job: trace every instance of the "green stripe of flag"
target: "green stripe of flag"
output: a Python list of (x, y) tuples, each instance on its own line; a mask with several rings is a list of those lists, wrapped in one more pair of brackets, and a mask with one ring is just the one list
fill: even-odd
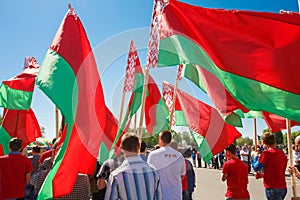
[[(38, 200), (51, 199), (53, 198), (53, 193), (52, 182), (61, 164), (69, 143), (71, 136), (75, 118), (78, 96), (78, 92), (77, 81), (73, 71), (70, 65), (66, 62), (64, 58), (57, 53), (49, 49), (44, 60), (41, 68), (37, 77), (36, 83), (40, 89), (44, 91), (47, 95), (57, 106), (61, 110), (65, 112), (61, 113), (64, 115), (68, 125), (67, 133), (61, 148), (58, 153), (52, 168), (46, 178), (38, 196)], [(73, 105), (70, 105), (69, 102), (73, 102)]]
[[(286, 91), (281, 90), (265, 84), (224, 71), (218, 68), (213, 61), (202, 48), (187, 38), (179, 35), (173, 35), (160, 41), (159, 48), (158, 66), (172, 66), (182, 64), (197, 64), (216, 76), (230, 93), (234, 97), (246, 107), (251, 110), (259, 110), (262, 108), (267, 111), (273, 113), (283, 116), (283, 113), (286, 117), (300, 122), (300, 108), (298, 102), (300, 102), (300, 96)], [(235, 86), (239, 84), (239, 88)]]
[(19, 110), (28, 110), (30, 107), (31, 102), (32, 98), (33, 92), (28, 92), (23, 90), (19, 90), (11, 88), (7, 85), (6, 84), (2, 83), (0, 87), (0, 107), (4, 107), (8, 109)]
[(0, 143), (2, 146), (4, 155), (7, 155), (9, 152), (9, 146), (8, 148), (9, 142), (12, 138), (4, 128), (4, 127), (1, 126), (0, 129)]

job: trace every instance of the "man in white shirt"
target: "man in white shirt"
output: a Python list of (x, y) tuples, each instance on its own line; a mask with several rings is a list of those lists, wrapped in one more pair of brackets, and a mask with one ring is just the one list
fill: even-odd
[(172, 139), (172, 135), (170, 131), (164, 131), (160, 133), (159, 138), (158, 145), (159, 143), (160, 148), (151, 152), (148, 157), (148, 162), (156, 167), (159, 173), (163, 199), (166, 200), (182, 200), (182, 185), (181, 181), (184, 176), (186, 172), (186, 168), (184, 159), (182, 155), (171, 147), (169, 145)]
[(248, 146), (245, 144), (242, 148), (242, 150), (240, 152), (241, 157), (241, 161), (243, 161), (248, 167), (248, 173), (250, 173), (249, 160), (249, 153)]

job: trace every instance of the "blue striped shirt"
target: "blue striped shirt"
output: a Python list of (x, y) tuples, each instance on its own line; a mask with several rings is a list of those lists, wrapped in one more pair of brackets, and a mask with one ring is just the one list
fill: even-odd
[(126, 200), (161, 200), (162, 198), (161, 188), (157, 171), (154, 167), (141, 159), (140, 156), (132, 156), (127, 158), (123, 161), (122, 165), (112, 172), (108, 180), (106, 192), (105, 196), (105, 200), (113, 200), (117, 199)]

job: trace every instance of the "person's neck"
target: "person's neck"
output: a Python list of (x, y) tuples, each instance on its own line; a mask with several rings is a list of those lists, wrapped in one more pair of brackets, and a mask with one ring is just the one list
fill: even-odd
[(133, 156), (137, 156), (140, 154), (137, 152), (127, 152), (125, 153), (124, 154), (125, 158)]
[(161, 147), (164, 147), (169, 146), (169, 142), (168, 144), (163, 143), (162, 142)]
[(267, 145), (268, 148), (276, 148), (276, 144), (271, 144), (273, 145)]
[(238, 157), (236, 155), (232, 155), (226, 158), (228, 158), (228, 160)]

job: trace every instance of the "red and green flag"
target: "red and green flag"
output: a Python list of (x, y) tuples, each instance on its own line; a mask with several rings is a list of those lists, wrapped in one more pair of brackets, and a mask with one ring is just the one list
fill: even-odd
[(169, 128), (169, 116), (170, 114), (165, 102), (161, 96), (159, 89), (153, 78), (152, 78), (150, 74), (148, 78), (147, 88), (148, 94), (146, 98), (145, 107), (145, 119), (146, 127), (147, 131), (151, 134), (158, 134), (163, 130), (168, 130)]
[[(224, 150), (228, 145), (232, 144), (235, 140), (241, 136), (241, 135), (235, 127), (224, 122), (223, 118), (221, 116), (217, 110), (182, 91), (177, 88), (177, 99), (175, 103), (176, 117), (176, 124), (187, 125), (191, 131), (192, 136), (197, 144), (199, 151), (201, 155), (206, 162), (210, 162), (212, 156)], [(164, 85), (169, 87), (172, 92), (174, 91), (174, 86), (165, 82)]]
[(172, 66), (182, 64), (195, 64), (206, 70), (219, 79), (222, 84), (233, 97), (249, 110), (261, 111), (262, 110), (282, 116), (296, 121), (300, 121), (300, 88), (298, 82), (300, 71), (298, 53), (300, 49), (300, 16), (262, 12), (216, 9), (209, 9), (191, 5), (175, 0), (160, 1), (163, 5), (162, 11), (158, 13), (159, 27), (158, 66)]
[(64, 140), (54, 162), (53, 167), (46, 178), (37, 199), (51, 199), (69, 194), (72, 190), (78, 173), (91, 174), (93, 173), (101, 142), (104, 136), (105, 126), (112, 119), (106, 118), (107, 114), (102, 87), (94, 56), (84, 28), (79, 18), (73, 9), (70, 7), (59, 28), (45, 57), (41, 68), (37, 77), (36, 84), (52, 101), (60, 110), (66, 121), (67, 128)]
[(242, 127), (242, 121), (239, 115), (235, 113), (236, 110), (240, 110), (243, 112), (248, 112), (249, 110), (247, 109), (234, 98), (227, 90), (216, 76), (209, 72), (207, 70), (196, 65), (189, 64), (184, 66), (183, 72), (183, 76), (187, 78), (192, 81), (192, 82), (206, 93), (207, 93), (209, 97), (226, 122), (234, 126)]
[(32, 97), (34, 89), (35, 82), (35, 78), (37, 74), (39, 69), (39, 65), (37, 62), (34, 57), (25, 57), (24, 69), (22, 73), (8, 80), (2, 82), (1, 86), (0, 87), (0, 107), (3, 107), (8, 109), (17, 110), (29, 110), (31, 105)]
[(115, 139), (117, 135), (118, 129), (118, 121), (113, 114), (107, 107), (106, 110), (106, 116), (107, 122), (104, 127), (104, 135), (100, 144), (98, 160), (99, 163), (101, 164), (106, 160), (109, 158), (109, 152), (113, 145)]
[[(279, 116), (271, 113), (265, 112), (263, 110), (262, 115), (265, 121), (272, 133), (281, 132), (279, 131), (285, 130), (287, 129), (286, 122), (286, 118)], [(300, 124), (300, 123), (292, 120), (290, 121), (290, 125), (291, 127), (295, 126), (299, 126)]]
[(2, 123), (0, 127), (0, 153), (1, 151), (5, 155), (9, 153), (9, 147), (8, 149), (9, 142), (13, 137), (17, 137), (22, 139), (23, 146), (22, 147), (24, 148), (30, 143), (36, 140), (36, 138), (41, 137), (42, 137), (42, 134), (38, 122), (32, 109), (26, 110), (14, 110), (4, 109), (3, 115), (3, 119)]
[[(140, 107), (142, 102), (142, 98), (144, 79), (144, 75), (143, 70), (141, 67), (139, 58), (134, 44), (133, 40), (131, 40), (127, 63), (125, 80), (124, 83), (124, 89), (123, 87), (124, 92), (133, 91), (130, 98), (125, 116), (121, 123), (113, 142), (109, 150), (108, 154), (100, 148), (99, 155), (99, 159), (100, 165), (106, 160), (115, 156), (116, 153), (120, 144), (120, 139), (123, 134), (128, 130), (131, 120), (131, 119), (136, 113)], [(132, 73), (134, 73), (133, 79), (132, 81)], [(132, 83), (133, 80), (133, 84)]]

